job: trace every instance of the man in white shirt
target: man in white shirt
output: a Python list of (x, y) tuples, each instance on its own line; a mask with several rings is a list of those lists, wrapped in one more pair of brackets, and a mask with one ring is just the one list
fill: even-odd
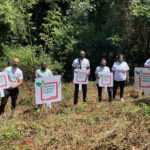
[[(43, 77), (48, 77), (53, 76), (52, 71), (49, 69), (47, 69), (47, 64), (44, 60), (41, 64), (41, 69), (39, 69), (37, 70), (35, 75), (37, 79), (38, 78)], [(39, 107), (43, 105), (38, 105), (38, 107)]]
[(128, 64), (124, 61), (124, 56), (121, 54), (120, 56), (119, 54), (118, 61), (116, 61), (113, 65), (112, 70), (114, 73), (114, 81), (113, 96), (113, 100), (115, 100), (116, 93), (119, 85), (120, 87), (120, 100), (123, 101), (124, 101), (123, 96), (124, 91), (125, 81), (129, 82), (129, 68)]
[(53, 76), (52, 71), (49, 69), (47, 69), (47, 64), (44, 60), (41, 64), (41, 69), (39, 69), (36, 71), (36, 75), (35, 73), (36, 78), (42, 77), (46, 77)]
[[(74, 73), (74, 69), (77, 69), (88, 70), (88, 77), (90, 74), (90, 64), (89, 60), (85, 58), (85, 53), (84, 51), (80, 51), (79, 58), (77, 58), (73, 61), (72, 68)], [(74, 100), (74, 104), (77, 104), (78, 102), (78, 98), (79, 84), (75, 84)], [(82, 84), (83, 94), (83, 102), (87, 102), (87, 84)]]
[(10, 82), (10, 86), (9, 88), (4, 90), (5, 97), (2, 98), (1, 102), (0, 111), (0, 115), (4, 113), (4, 110), (8, 100), (9, 96), (10, 96), (12, 101), (11, 104), (11, 109), (13, 112), (16, 106), (16, 102), (18, 97), (19, 91), (19, 89), (18, 89), (22, 83), (23, 81), (23, 75), (22, 71), (18, 68), (19, 63), (19, 59), (18, 58), (14, 58), (16, 59), (13, 59), (13, 62), (11, 67), (8, 67), (3, 70), (6, 72), (7, 72), (9, 81)]

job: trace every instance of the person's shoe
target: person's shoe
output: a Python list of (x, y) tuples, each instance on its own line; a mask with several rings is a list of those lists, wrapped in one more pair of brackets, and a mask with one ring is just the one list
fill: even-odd
[(113, 98), (112, 101), (115, 101), (115, 98)]
[(114, 101), (113, 100), (112, 98), (109, 98), (109, 101), (110, 103)]
[(124, 99), (122, 98), (119, 100), (122, 102), (124, 102)]
[(77, 105), (77, 102), (74, 102), (74, 105)]
[(14, 114), (14, 110), (11, 110), (10, 114), (8, 118), (10, 119), (13, 118)]
[(103, 101), (101, 100), (103, 99), (99, 98), (99, 102)]
[(84, 103), (88, 102), (86, 101), (88, 100), (83, 100)]

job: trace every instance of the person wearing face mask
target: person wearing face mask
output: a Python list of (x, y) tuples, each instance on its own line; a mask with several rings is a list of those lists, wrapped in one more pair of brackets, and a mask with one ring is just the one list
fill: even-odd
[[(102, 100), (102, 87), (99, 87), (99, 74), (100, 72), (105, 73), (109, 73), (110, 71), (109, 67), (106, 66), (106, 59), (104, 58), (102, 58), (100, 62), (100, 66), (97, 67), (95, 71), (96, 78), (96, 82), (98, 91), (99, 102), (103, 101)], [(111, 88), (109, 87), (107, 88), (109, 97), (109, 102), (112, 102), (112, 95)]]
[[(84, 51), (80, 51), (79, 56), (79, 58), (77, 58), (73, 61), (72, 68), (74, 74), (74, 69), (77, 69), (88, 70), (88, 77), (90, 74), (90, 64), (89, 60), (85, 58), (85, 53)], [(79, 84), (75, 84), (74, 99), (74, 104), (77, 104), (78, 102), (78, 98)], [(87, 102), (87, 84), (82, 84), (83, 94), (83, 102)]]
[(5, 68), (4, 71), (7, 72), (10, 85), (10, 87), (9, 88), (4, 90), (4, 95), (6, 95), (2, 98), (1, 103), (0, 110), (0, 114), (1, 116), (4, 112), (5, 107), (7, 103), (9, 96), (10, 96), (12, 101), (11, 102), (11, 109), (13, 113), (14, 111), (16, 106), (16, 102), (18, 97), (19, 92), (19, 88), (21, 85), (23, 81), (23, 75), (22, 71), (18, 68), (19, 63), (19, 59), (18, 58), (14, 58), (16, 59), (13, 59), (12, 66), (10, 67)]
[(112, 70), (114, 74), (114, 81), (113, 96), (113, 100), (115, 100), (116, 93), (119, 86), (120, 86), (120, 100), (123, 101), (124, 101), (123, 96), (125, 84), (125, 81), (129, 82), (129, 67), (127, 63), (127, 62), (124, 61), (124, 56), (121, 54), (120, 56), (119, 54), (118, 61), (116, 61), (113, 65)]
[(46, 77), (53, 76), (52, 71), (49, 69), (47, 69), (47, 64), (44, 60), (41, 64), (41, 69), (39, 69), (36, 71), (36, 75), (35, 73), (36, 78), (42, 77)]

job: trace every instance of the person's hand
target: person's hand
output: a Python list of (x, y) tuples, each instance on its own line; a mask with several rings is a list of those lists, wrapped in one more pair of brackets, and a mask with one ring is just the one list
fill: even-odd
[(86, 74), (89, 76), (90, 76), (90, 73)]
[(128, 84), (129, 82), (129, 78), (128, 77), (126, 81), (127, 81)]
[(13, 89), (13, 87), (11, 85), (8, 89), (9, 91), (9, 89)]
[(99, 75), (97, 75), (96, 78), (99, 79)]

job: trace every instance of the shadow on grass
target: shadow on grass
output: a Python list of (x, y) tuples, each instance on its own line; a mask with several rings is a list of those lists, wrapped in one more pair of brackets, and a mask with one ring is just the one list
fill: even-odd
[(134, 105), (139, 105), (140, 107), (141, 103), (148, 104), (146, 105), (150, 106), (150, 98), (141, 98), (143, 99), (139, 99), (134, 102), (136, 104)]

